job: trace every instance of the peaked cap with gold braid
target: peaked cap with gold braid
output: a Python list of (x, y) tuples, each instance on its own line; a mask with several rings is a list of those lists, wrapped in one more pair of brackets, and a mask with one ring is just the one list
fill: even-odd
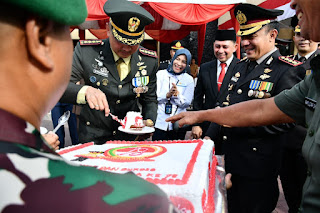
[(110, 18), (110, 22), (113, 36), (120, 42), (124, 44), (132, 46), (140, 44), (144, 38), (144, 32), (145, 26), (154, 22), (154, 18), (150, 13), (140, 6), (130, 1), (124, 0), (108, 0), (105, 4), (103, 8), (105, 12)]
[(277, 16), (282, 15), (284, 11), (283, 10), (271, 9), (266, 9), (255, 5), (249, 4), (240, 4), (234, 9), (234, 14), (236, 18), (240, 25), (240, 29), (237, 33), (238, 36), (243, 36), (252, 34), (258, 31), (264, 26), (272, 22), (274, 22), (277, 17)]

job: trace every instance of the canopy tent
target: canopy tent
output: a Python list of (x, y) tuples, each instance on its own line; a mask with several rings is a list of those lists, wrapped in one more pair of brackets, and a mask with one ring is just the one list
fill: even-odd
[[(169, 0), (158, 0), (142, 0), (133, 2), (139, 4), (151, 13), (155, 19), (154, 23), (146, 27), (146, 33), (154, 39), (161, 42), (168, 43), (174, 40), (179, 40), (189, 35), (190, 31), (198, 31), (198, 62), (201, 62), (202, 55), (205, 37), (206, 23), (216, 20), (221, 16), (219, 28), (222, 29), (233, 28), (237, 29), (237, 23), (233, 15), (233, 9), (236, 4), (246, 2), (269, 8), (276, 8), (287, 5), (291, 0), (225, 0), (221, 1), (217, 0)], [(103, 12), (103, 5), (108, 0), (86, 0), (88, 11), (88, 16), (85, 23), (79, 26), (80, 29), (89, 29), (98, 39), (107, 38), (105, 27), (109, 17)], [(283, 18), (293, 16), (292, 12), (288, 14), (286, 12)], [(80, 35), (80, 39), (84, 39), (82, 35)]]

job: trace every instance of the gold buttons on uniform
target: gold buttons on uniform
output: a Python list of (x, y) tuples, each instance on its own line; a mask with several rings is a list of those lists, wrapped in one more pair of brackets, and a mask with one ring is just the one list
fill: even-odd
[(227, 136), (223, 136), (223, 139), (224, 141), (227, 140)]
[(118, 100), (117, 99), (116, 104), (120, 104), (120, 100)]
[(257, 148), (254, 148), (251, 150), (256, 151), (257, 151)]
[(87, 120), (86, 125), (89, 126), (90, 124), (89, 120), (88, 122)]
[(116, 135), (116, 131), (113, 131), (113, 135)]
[(242, 90), (240, 89), (238, 89), (237, 92), (239, 95), (242, 94)]
[(118, 88), (121, 89), (122, 89), (122, 85), (118, 85)]

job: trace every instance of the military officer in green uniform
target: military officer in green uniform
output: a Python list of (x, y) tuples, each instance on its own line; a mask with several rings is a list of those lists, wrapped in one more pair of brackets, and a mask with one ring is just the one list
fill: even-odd
[[(257, 100), (253, 100), (232, 105), (228, 107), (196, 112), (185, 112), (167, 119), (167, 121), (174, 122), (179, 121), (179, 125), (198, 123), (204, 121), (209, 121), (232, 127), (258, 126), (294, 122), (307, 126), (307, 134), (302, 149), (302, 153), (308, 166), (307, 178), (303, 188), (302, 199), (299, 212), (304, 213), (315, 213), (320, 212), (320, 122), (320, 108), (318, 103), (320, 95), (319, 86), (320, 88), (320, 57), (319, 55), (310, 61), (311, 71), (306, 78), (289, 90), (286, 90), (274, 97)], [(303, 0), (292, 0), (291, 7), (296, 10), (301, 28), (301, 34), (304, 38), (319, 42), (320, 40), (320, 17), (318, 12), (320, 9), (320, 2), (316, 0), (305, 1)]]
[[(144, 40), (144, 30), (145, 26), (153, 22), (154, 18), (145, 9), (134, 3), (124, 0), (108, 0), (103, 7), (105, 12), (110, 18), (107, 28), (109, 38), (105, 40), (81, 41), (77, 45), (74, 53), (71, 79), (67, 89), (62, 99), (63, 102), (69, 102), (83, 105), (80, 116), (79, 133), (79, 142), (84, 142), (93, 141), (99, 144), (111, 140), (119, 139), (124, 140), (134, 140), (135, 136), (118, 131), (119, 123), (108, 116), (109, 112), (123, 119), (128, 111), (140, 111), (139, 103), (142, 109), (142, 115), (144, 120), (149, 119), (154, 122), (156, 118), (157, 107), (156, 90), (156, 73), (158, 66), (156, 53), (139, 45)], [(84, 79), (86, 85), (75, 85), (80, 79)]]
[[(302, 149), (303, 143), (307, 133), (307, 128), (303, 125), (296, 125), (294, 129), (288, 133), (286, 135), (285, 141), (282, 148), (282, 164), (281, 168), (280, 175), (281, 182), (285, 197), (287, 203), (289, 208), (289, 213), (297, 213), (300, 205), (302, 193), (303, 186), (307, 176), (307, 166), (304, 158), (302, 155)], [(291, 55), (286, 57), (300, 61), (304, 64), (301, 65), (306, 71), (306, 75), (310, 75), (311, 69), (310, 65), (310, 61), (320, 53), (320, 52), (317, 48), (319, 43), (311, 40), (307, 40), (300, 35), (301, 30), (299, 25), (296, 25), (294, 29), (294, 34), (293, 38), (294, 44), (298, 51), (296, 55)], [(296, 23), (298, 21), (296, 18)]]

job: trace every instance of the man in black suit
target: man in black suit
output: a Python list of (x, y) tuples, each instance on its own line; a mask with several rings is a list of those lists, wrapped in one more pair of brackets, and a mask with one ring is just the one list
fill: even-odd
[[(236, 35), (234, 30), (218, 30), (216, 36), (215, 41), (213, 45), (214, 54), (216, 59), (201, 65), (198, 78), (197, 83), (194, 94), (193, 108), (195, 111), (215, 108), (217, 106), (223, 106), (223, 102), (228, 93), (228, 85), (232, 76), (232, 71), (234, 67), (239, 60), (233, 54), (237, 48), (236, 39)], [(192, 134), (193, 138), (197, 139), (204, 136), (211, 122), (205, 122), (198, 125), (192, 127)], [(219, 83), (219, 76), (222, 80)], [(222, 71), (222, 67), (224, 68), (223, 73)]]
[[(305, 160), (302, 155), (302, 145), (307, 133), (306, 127), (301, 125), (297, 125), (292, 131), (286, 133), (286, 137), (283, 144), (282, 153), (282, 158), (280, 174), (281, 181), (286, 201), (288, 205), (289, 209), (289, 213), (297, 213), (300, 205), (302, 193), (303, 186), (307, 176), (307, 166)], [(301, 26), (297, 25), (294, 30), (295, 35), (293, 36), (293, 40), (298, 53), (295, 55), (288, 56), (289, 58), (301, 61), (303, 64), (299, 65), (306, 70), (306, 75), (309, 75), (311, 72), (310, 60), (319, 55), (318, 43), (311, 40), (306, 39), (300, 35), (300, 27)]]
[[(140, 111), (139, 104), (141, 104), (143, 120), (149, 119), (155, 121), (157, 113), (156, 82), (156, 74), (158, 66), (157, 56), (155, 52), (144, 48), (139, 45), (144, 40), (144, 32), (145, 26), (152, 23), (154, 19), (150, 13), (140, 6), (129, 1), (109, 0), (104, 4), (104, 10), (110, 18), (107, 28), (109, 38), (105, 40), (81, 41), (76, 47), (74, 53), (72, 71), (70, 82), (67, 89), (62, 98), (62, 102), (70, 102), (74, 104), (82, 104), (82, 110), (80, 115), (79, 132), (79, 142), (83, 143), (90, 141), (100, 144), (110, 140), (134, 140), (136, 136), (117, 131), (120, 124), (108, 116), (109, 112), (123, 119), (128, 111)], [(84, 78), (85, 85), (78, 85), (75, 83)]]

